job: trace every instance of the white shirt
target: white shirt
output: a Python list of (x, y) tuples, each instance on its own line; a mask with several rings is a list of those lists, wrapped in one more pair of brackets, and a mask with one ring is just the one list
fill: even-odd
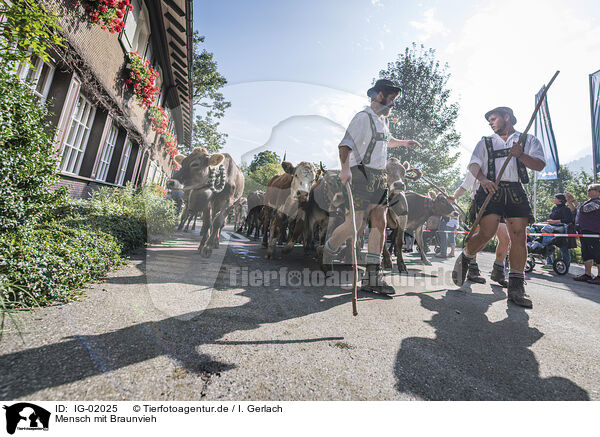
[(479, 187), (479, 182), (471, 172), (470, 170), (467, 170), (466, 175), (463, 181), (460, 186), (460, 188), (463, 188), (466, 192), (471, 191), (471, 196), (470, 194), (471, 199), (474, 199), (475, 195), (476, 192)]
[[(366, 107), (364, 111), (357, 113), (351, 121), (339, 146), (346, 146), (350, 148), (349, 163), (351, 167), (360, 164), (370, 142), (372, 134), (371, 127), (370, 116), (373, 118), (377, 132), (384, 134), (386, 138), (391, 138), (387, 121), (387, 118), (379, 116), (373, 111), (371, 107)], [(371, 155), (370, 163), (364, 165), (368, 167), (376, 169), (386, 169), (387, 153), (388, 140), (382, 140), (377, 142)]]
[[(481, 138), (474, 150), (469, 163), (469, 169), (472, 164), (478, 164), (485, 176), (487, 176), (488, 165), (487, 164), (488, 158), (487, 149), (485, 145), (485, 140)], [(532, 135), (528, 134), (524, 149), (524, 153), (534, 158), (539, 159), (546, 163), (542, 145), (538, 139)], [(509, 148), (519, 140), (520, 132), (515, 132), (508, 137), (506, 142), (497, 134), (492, 135), (492, 143), (494, 151)], [(501, 181), (512, 182), (519, 182), (517, 164), (517, 160), (513, 157), (506, 168)], [(495, 158), (496, 176), (497, 177), (505, 161), (508, 157)]]
[(452, 228), (454, 229), (458, 228), (459, 224), (459, 218), (457, 217), (455, 218), (450, 218), (446, 225), (448, 228)]

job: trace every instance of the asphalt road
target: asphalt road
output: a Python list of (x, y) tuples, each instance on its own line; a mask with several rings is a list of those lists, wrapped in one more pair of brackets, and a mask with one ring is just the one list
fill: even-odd
[[(78, 302), (43, 309), (20, 316), (21, 336), (13, 328), (0, 339), (0, 399), (9, 400), (351, 400), (600, 400), (600, 287), (573, 282), (570, 274), (562, 278), (537, 268), (527, 279), (527, 289), (534, 302), (533, 311), (507, 304), (505, 290), (498, 286), (476, 284), (458, 289), (450, 282), (451, 260), (434, 260), (432, 266), (421, 266), (416, 256), (406, 255), (410, 275), (387, 275), (396, 285), (396, 293), (392, 298), (360, 293), (357, 318), (352, 316), (350, 298), (351, 272), (337, 267), (329, 277), (320, 272), (313, 259), (296, 246), (293, 252), (266, 262), (261, 245), (225, 229), (220, 247), (208, 261), (196, 253), (198, 234), (177, 233), (170, 241), (152, 245), (135, 256), (128, 266), (111, 274), (104, 283), (93, 285)], [(490, 275), (492, 256), (484, 253), (479, 262), (485, 277)], [(572, 273), (581, 273), (580, 266), (572, 266)]]

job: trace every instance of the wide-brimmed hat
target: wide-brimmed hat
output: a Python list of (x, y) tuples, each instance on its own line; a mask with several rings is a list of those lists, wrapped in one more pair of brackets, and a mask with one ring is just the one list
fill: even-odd
[(516, 125), (517, 120), (513, 113), (512, 109), (508, 107), (497, 107), (485, 113), (485, 119), (489, 121), (489, 116), (493, 113), (509, 114), (510, 116), (511, 124)]
[(367, 92), (367, 96), (372, 98), (376, 96), (380, 92), (387, 94), (393, 92), (397, 92), (397, 93), (401, 92), (401, 87), (397, 84), (390, 80), (386, 79), (380, 79), (376, 81), (374, 86), (370, 88)]

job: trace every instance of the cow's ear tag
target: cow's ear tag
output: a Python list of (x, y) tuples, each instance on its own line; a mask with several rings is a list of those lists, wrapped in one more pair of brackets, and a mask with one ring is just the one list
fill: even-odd
[(180, 165), (181, 165), (183, 161), (186, 157), (185, 155), (179, 154), (173, 158), (176, 163)]
[(224, 156), (221, 154), (217, 153), (210, 156), (209, 161), (209, 166), (216, 166), (220, 164), (224, 159)]

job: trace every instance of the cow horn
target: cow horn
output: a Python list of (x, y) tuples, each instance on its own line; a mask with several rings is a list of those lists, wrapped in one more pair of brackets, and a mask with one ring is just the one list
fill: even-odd
[(176, 163), (180, 165), (181, 165), (183, 161), (186, 157), (185, 155), (179, 154), (173, 158)]
[(215, 153), (209, 157), (209, 166), (216, 166), (222, 163), (224, 159), (224, 157), (223, 155), (219, 153)]

